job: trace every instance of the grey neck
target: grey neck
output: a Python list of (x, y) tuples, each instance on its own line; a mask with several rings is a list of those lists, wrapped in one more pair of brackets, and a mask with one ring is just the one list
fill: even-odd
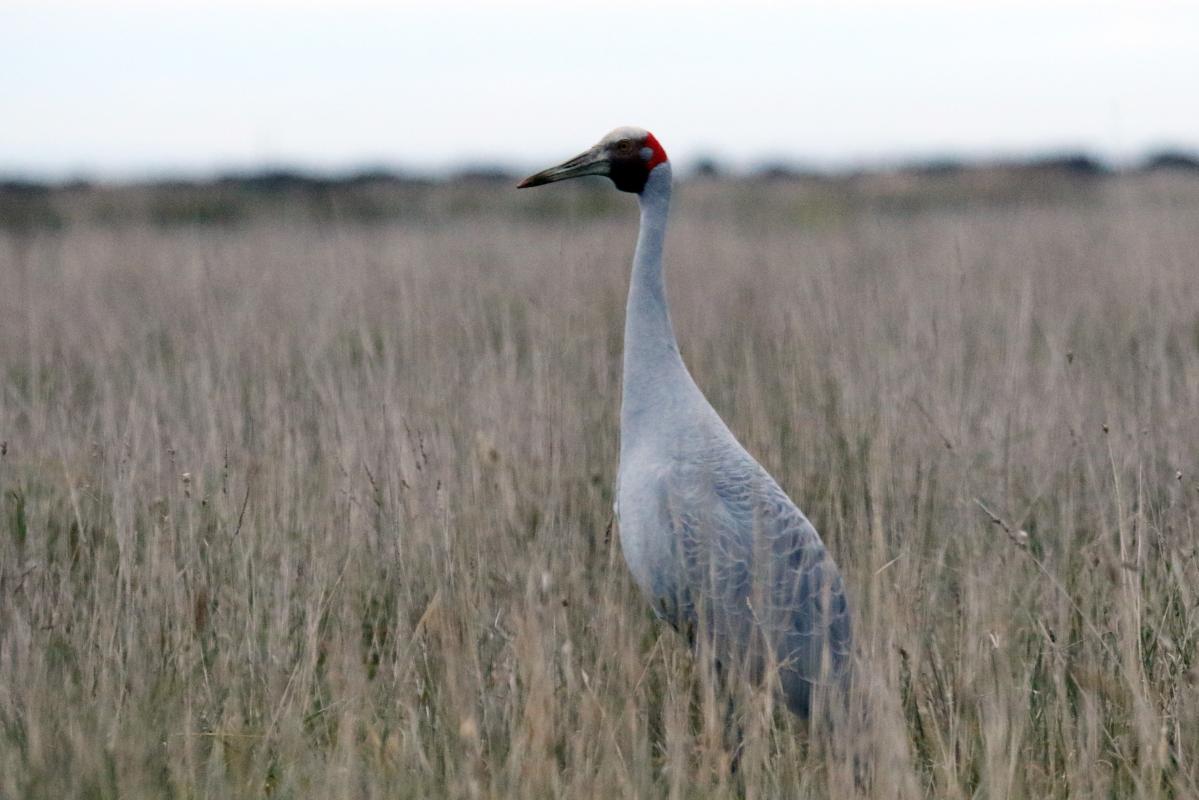
[(621, 446), (623, 452), (641, 440), (668, 427), (673, 417), (684, 410), (678, 406), (694, 400), (698, 392), (681, 358), (667, 307), (662, 266), (662, 255), (671, 195), (671, 168), (669, 162), (664, 162), (653, 169), (640, 196), (640, 228), (634, 257), (626, 310), (621, 421)]

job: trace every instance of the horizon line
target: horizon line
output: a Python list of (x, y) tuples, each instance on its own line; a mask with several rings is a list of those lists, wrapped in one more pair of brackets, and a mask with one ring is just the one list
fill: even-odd
[[(897, 172), (940, 171), (1041, 166), (1070, 160), (1091, 162), (1096, 171), (1113, 173), (1144, 170), (1165, 161), (1186, 162), (1199, 166), (1199, 144), (1164, 143), (1142, 148), (1135, 154), (1104, 154), (1097, 148), (1064, 145), (1025, 149), (1021, 151), (966, 152), (949, 150), (873, 157), (835, 159), (769, 154), (748, 158), (721, 157), (718, 153), (702, 153), (672, 160), (684, 175), (717, 174), (723, 177), (750, 177), (777, 172), (828, 178)], [(206, 184), (282, 175), (315, 181), (346, 182), (373, 176), (382, 179), (439, 182), (475, 177), (518, 177), (537, 167), (524, 165), (515, 159), (490, 158), (481, 155), (434, 166), (417, 166), (390, 159), (364, 158), (345, 164), (318, 164), (311, 159), (264, 158), (256, 161), (205, 166), (154, 166), (108, 169), (90, 167), (45, 169), (0, 165), (0, 184), (27, 184), (50, 188), (82, 184), (100, 186), (133, 186), (177, 183)]]

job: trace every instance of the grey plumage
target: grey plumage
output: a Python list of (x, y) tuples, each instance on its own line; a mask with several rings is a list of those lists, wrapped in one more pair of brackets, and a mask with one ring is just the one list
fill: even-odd
[(811, 524), (759, 463), (743, 449), (698, 388), (680, 356), (667, 305), (661, 263), (671, 195), (671, 167), (658, 141), (645, 130), (621, 127), (576, 158), (527, 178), (520, 186), (535, 186), (581, 175), (609, 175), (620, 189), (637, 193), (642, 213), (626, 309), (617, 510), (623, 554), (634, 578), (659, 616), (687, 635), (700, 651), (711, 656), (722, 678), (741, 676), (758, 683), (773, 669), (789, 708), (808, 718), (819, 686), (842, 692), (850, 678), (851, 618), (840, 573)]
[(777, 666), (780, 685), (789, 708), (806, 719), (812, 711), (812, 688), (818, 684), (842, 687), (847, 678), (851, 639), (850, 618), (842, 578), (813, 527), (772, 478), (736, 442), (720, 437), (687, 460), (677, 460), (661, 486), (662, 526), (671, 533), (677, 569), (661, 573), (653, 604), (658, 614), (677, 629), (705, 639), (722, 672), (740, 672), (756, 683), (768, 666)]

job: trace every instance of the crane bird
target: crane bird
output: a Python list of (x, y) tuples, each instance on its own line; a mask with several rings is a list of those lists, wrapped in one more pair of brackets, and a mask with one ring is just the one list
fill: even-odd
[(670, 319), (664, 285), (662, 259), (672, 184), (671, 164), (658, 140), (646, 130), (627, 126), (613, 130), (585, 153), (522, 180), (519, 189), (585, 176), (608, 176), (619, 190), (638, 194), (640, 219), (626, 308), (616, 514), (624, 557), (634, 579), (657, 614), (708, 654), (722, 683), (737, 674), (756, 684), (773, 671), (788, 707), (803, 719), (811, 717), (819, 687), (835, 687), (843, 695), (849, 676), (851, 622), (842, 577), (815, 529), (765, 469), (743, 448), (701, 392), (682, 360)]

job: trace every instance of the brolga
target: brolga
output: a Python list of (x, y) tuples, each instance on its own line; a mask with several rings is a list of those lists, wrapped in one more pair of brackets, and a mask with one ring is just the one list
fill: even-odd
[(739, 443), (699, 389), (682, 360), (667, 308), (662, 260), (672, 186), (672, 166), (657, 139), (646, 130), (626, 126), (613, 131), (585, 153), (522, 180), (520, 189), (588, 175), (608, 176), (619, 190), (639, 196), (640, 220), (626, 307), (616, 515), (623, 553), (633, 577), (658, 616), (686, 635), (699, 654), (709, 659), (720, 683), (742, 680), (757, 684), (774, 674), (787, 706), (803, 719), (811, 717), (822, 688), (844, 695), (850, 672), (851, 623), (842, 577), (813, 526), (762, 466)]

